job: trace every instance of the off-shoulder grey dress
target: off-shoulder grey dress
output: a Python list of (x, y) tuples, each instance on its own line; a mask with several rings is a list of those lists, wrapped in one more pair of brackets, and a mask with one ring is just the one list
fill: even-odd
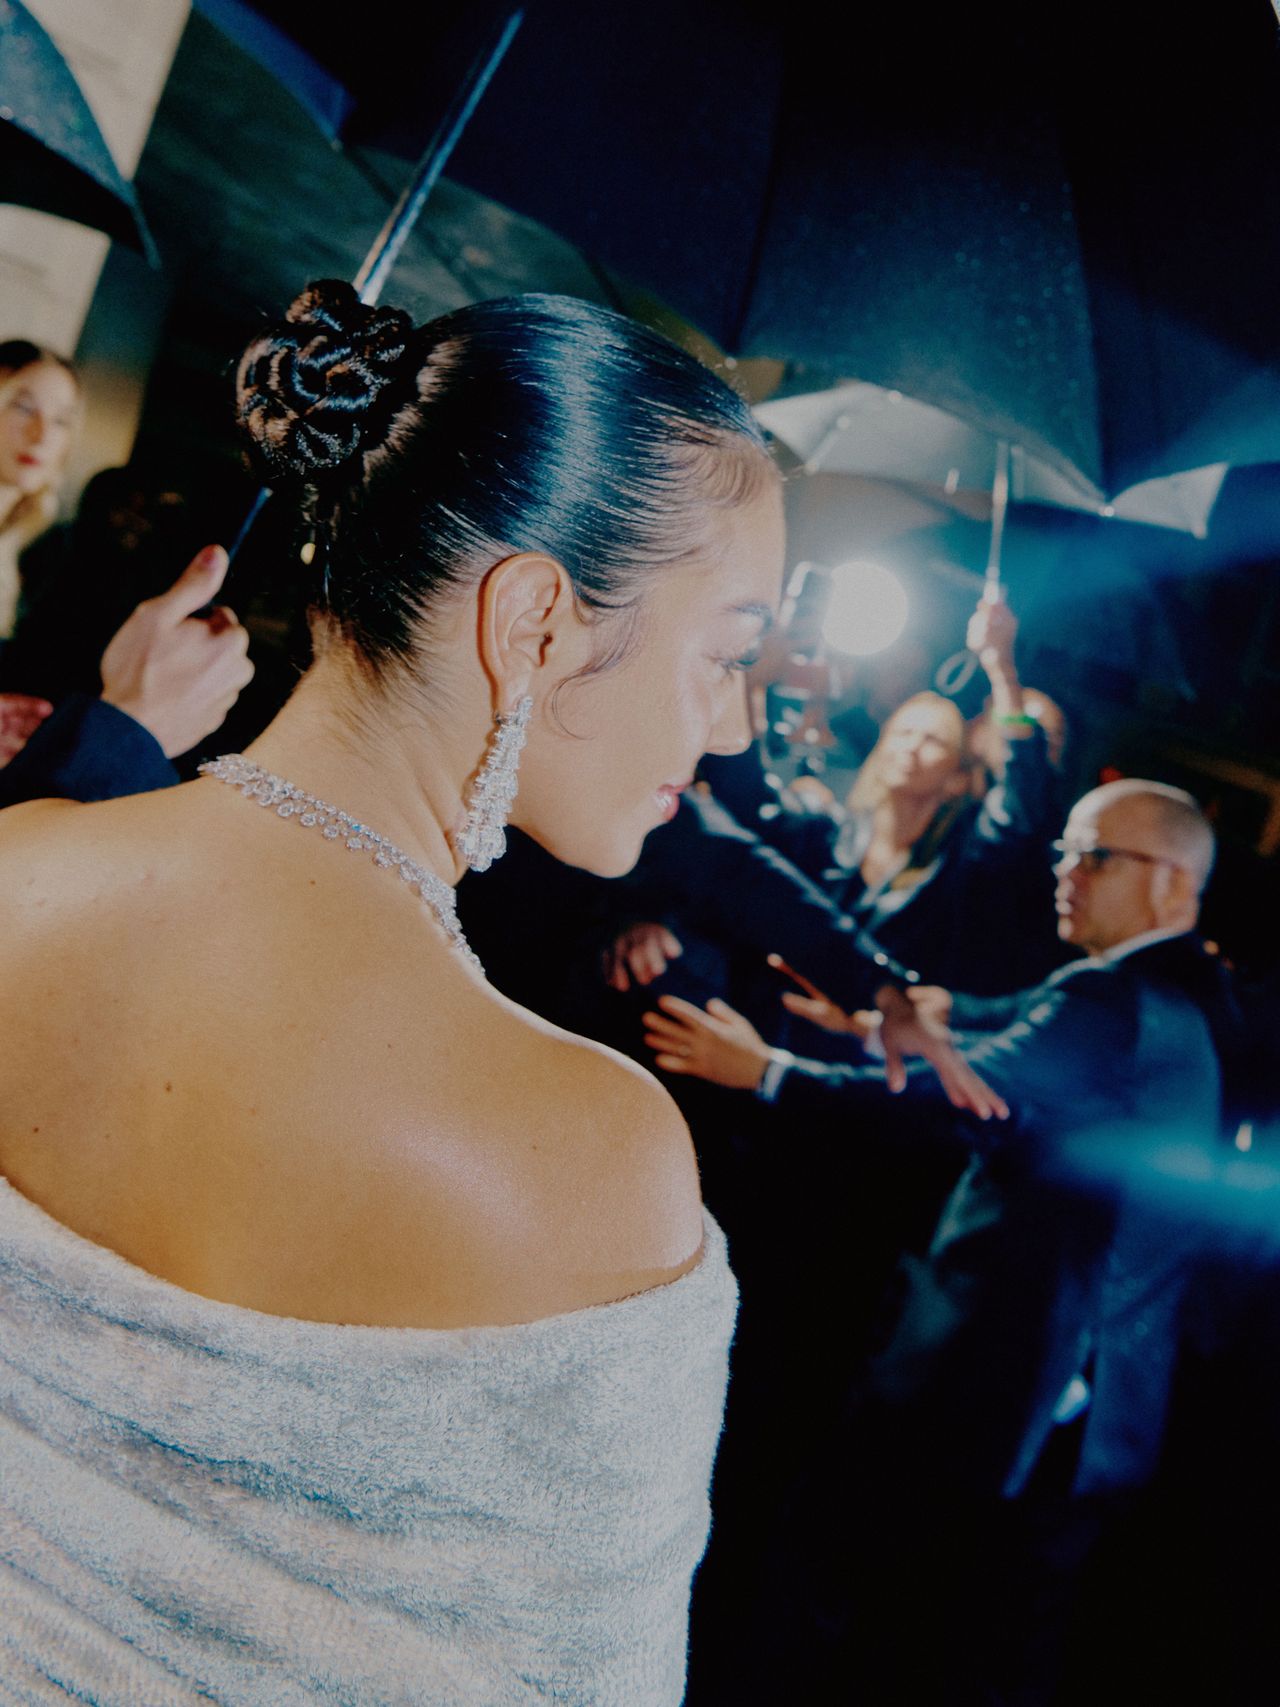
[(673, 1707), (683, 1699), (689, 1581), (707, 1539), (709, 1476), (720, 1426), (736, 1294), (720, 1230), (709, 1220), (701, 1263), (675, 1283), (617, 1302), (518, 1326), (447, 1330), (346, 1327), (285, 1319), (193, 1296), (73, 1233), (0, 1180), (0, 1701), (154, 1707), (193, 1703), (481, 1706), (544, 1702), (623, 1707)]

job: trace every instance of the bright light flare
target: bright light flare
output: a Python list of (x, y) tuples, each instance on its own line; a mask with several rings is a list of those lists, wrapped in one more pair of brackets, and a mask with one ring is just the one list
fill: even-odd
[(883, 566), (867, 561), (853, 561), (836, 567), (830, 572), (831, 594), (823, 624), (823, 637), (828, 646), (843, 653), (865, 657), (881, 652), (894, 644), (904, 629), (909, 613), (909, 602), (905, 591), (895, 575)]

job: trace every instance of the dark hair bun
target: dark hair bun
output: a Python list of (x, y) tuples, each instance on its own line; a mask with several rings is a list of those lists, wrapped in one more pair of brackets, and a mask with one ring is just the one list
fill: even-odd
[(237, 375), (237, 413), (253, 441), (267, 478), (307, 477), (336, 468), (380, 442), (420, 363), (409, 354), (412, 323), (403, 310), (366, 307), (348, 282), (328, 280), (311, 283), (291, 304), (284, 321), (264, 331), (244, 352)]

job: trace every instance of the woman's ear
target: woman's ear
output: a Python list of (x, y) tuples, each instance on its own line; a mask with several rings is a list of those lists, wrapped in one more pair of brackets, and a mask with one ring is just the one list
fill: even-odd
[(569, 655), (576, 652), (577, 631), (584, 628), (566, 570), (556, 559), (542, 552), (517, 553), (493, 565), (480, 584), (477, 614), (480, 658), (495, 694), (496, 709), (507, 710), (534, 687), (538, 672), (554, 666), (565, 674), (576, 665)]

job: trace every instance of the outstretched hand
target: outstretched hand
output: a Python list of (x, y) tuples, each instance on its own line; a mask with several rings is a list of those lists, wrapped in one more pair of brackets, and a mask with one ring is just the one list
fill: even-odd
[(0, 766), (7, 764), (22, 748), (53, 708), (49, 701), (23, 694), (0, 692)]
[(758, 1089), (770, 1060), (769, 1046), (746, 1018), (720, 999), (711, 999), (705, 1011), (680, 998), (664, 994), (657, 1003), (662, 1012), (647, 1012), (643, 1017), (645, 1043), (656, 1052), (656, 1065), (665, 1072), (695, 1076), (727, 1087), (754, 1091)]
[(953, 1107), (974, 1113), (983, 1120), (1008, 1118), (1008, 1105), (965, 1061), (954, 1046), (944, 1021), (936, 1018), (938, 1003), (931, 1014), (929, 1002), (916, 1003), (891, 985), (878, 991), (877, 1004), (883, 1017), (879, 1033), (885, 1057), (886, 1081), (891, 1091), (901, 1092), (908, 1082), (904, 1057), (915, 1054), (928, 1061)]
[(920, 1017), (926, 1024), (945, 1029), (949, 1024), (953, 1001), (951, 992), (940, 986), (917, 984), (907, 989), (905, 993)]
[(227, 553), (219, 546), (204, 548), (167, 592), (139, 604), (109, 643), (101, 661), (102, 699), (130, 715), (153, 734), (168, 758), (187, 752), (220, 726), (254, 671), (247, 657), (248, 635), (229, 608), (218, 606), (203, 614), (220, 589), (228, 567)]
[(632, 985), (646, 986), (663, 975), (669, 962), (683, 954), (682, 945), (670, 930), (657, 922), (639, 922), (622, 931), (603, 955), (604, 980), (614, 989), (625, 993)]
[(865, 1041), (880, 1025), (880, 1014), (862, 1010), (847, 1012), (808, 979), (789, 965), (779, 954), (771, 953), (767, 957), (767, 964), (799, 985), (803, 994), (788, 991), (781, 994), (782, 1004), (789, 1012), (806, 1019), (832, 1034), (853, 1035)]

